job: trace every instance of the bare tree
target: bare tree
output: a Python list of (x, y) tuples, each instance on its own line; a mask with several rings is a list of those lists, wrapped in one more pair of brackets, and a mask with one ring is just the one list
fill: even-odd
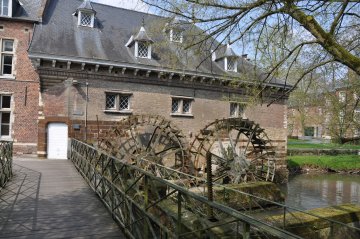
[[(253, 43), (253, 50), (255, 57), (255, 66), (260, 53), (263, 54), (267, 51), (259, 51), (261, 38), (265, 38), (269, 41), (278, 41), (278, 47), (282, 49), (284, 53), (271, 68), (267, 70), (264, 81), (268, 80), (275, 76), (278, 69), (285, 65), (289, 72), (285, 75), (285, 79), (291, 78), (289, 73), (295, 66), (297, 61), (306, 61), (307, 65), (300, 75), (293, 79), (294, 88), (306, 76), (321, 67), (333, 62), (337, 62), (353, 70), (356, 74), (360, 75), (360, 56), (354, 52), (360, 50), (360, 1), (350, 0), (334, 0), (330, 1), (322, 0), (239, 0), (142, 0), (147, 4), (171, 16), (175, 15), (200, 27), (206, 33), (204, 38), (198, 38), (187, 47), (209, 43), (208, 39), (215, 39), (219, 41), (212, 41), (213, 45), (207, 46), (212, 49), (217, 48), (216, 44), (223, 43), (230, 38), (230, 43), (240, 43), (244, 46)], [(296, 39), (289, 44), (289, 36)]]

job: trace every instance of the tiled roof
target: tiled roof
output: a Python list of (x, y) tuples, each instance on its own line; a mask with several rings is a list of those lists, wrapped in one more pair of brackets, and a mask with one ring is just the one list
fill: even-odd
[[(104, 62), (107, 64), (129, 64), (138, 67), (144, 66), (171, 69), (187, 72), (195, 72), (201, 74), (210, 74), (216, 76), (225, 76), (235, 77), (251, 73), (251, 75), (260, 78), (260, 74), (254, 74), (253, 67), (249, 62), (241, 57), (238, 58), (238, 72), (225, 72), (223, 62), (214, 62), (211, 58), (211, 49), (203, 49), (198, 46), (193, 47), (190, 49), (179, 51), (179, 44), (166, 40), (167, 35), (166, 31), (160, 31), (156, 34), (148, 27), (151, 23), (165, 20), (168, 22), (172, 20), (151, 14), (94, 3), (91, 4), (97, 14), (95, 18), (94, 28), (77, 26), (77, 18), (73, 14), (83, 2), (78, 0), (49, 0), (45, 16), (42, 24), (36, 27), (31, 45), (29, 49), (30, 56), (58, 57), (70, 59), (81, 59), (81, 61), (95, 61)], [(134, 49), (127, 46), (126, 45), (132, 37), (153, 39), (154, 43), (152, 49), (152, 59), (140, 58), (136, 58), (134, 54)], [(136, 36), (143, 23), (146, 23), (146, 36), (141, 32)], [(184, 39), (187, 37), (186, 32), (191, 24), (187, 23), (185, 28)], [(272, 83), (279, 84), (283, 83), (279, 81), (273, 79)], [(224, 54), (229, 54), (234, 55), (233, 51), (227, 53), (225, 45), (225, 50)], [(177, 58), (175, 63), (169, 60), (169, 55), (171, 59)], [(164, 45), (158, 43), (162, 42), (168, 42)], [(176, 19), (177, 25), (179, 20)]]

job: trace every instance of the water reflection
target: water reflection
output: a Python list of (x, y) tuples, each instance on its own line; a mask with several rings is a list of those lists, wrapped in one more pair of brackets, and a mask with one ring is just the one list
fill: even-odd
[(288, 184), (282, 186), (282, 190), (286, 196), (286, 204), (295, 207), (302, 209), (309, 209), (347, 203), (351, 203), (360, 204), (360, 176), (356, 175), (325, 174), (303, 174), (301, 175), (297, 175), (290, 178)]

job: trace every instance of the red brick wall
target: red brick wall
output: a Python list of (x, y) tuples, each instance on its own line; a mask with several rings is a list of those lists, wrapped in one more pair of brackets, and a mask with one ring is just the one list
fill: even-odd
[(33, 28), (33, 24), (21, 22), (0, 21), (0, 26), (2, 26), (4, 30), (0, 30), (0, 39), (13, 39), (15, 52), (14, 59), (14, 73), (15, 79), (7, 78), (0, 78), (0, 93), (10, 93), (12, 96), (12, 115), (11, 136), (14, 141), (14, 153), (36, 153), (37, 135), (38, 130), (37, 127), (39, 96), (39, 78), (28, 57), (27, 49), (30, 41)]
[(41, 94), (42, 96), (42, 111), (44, 116), (47, 117), (62, 117), (67, 116), (67, 90), (64, 84), (58, 84), (47, 90)]

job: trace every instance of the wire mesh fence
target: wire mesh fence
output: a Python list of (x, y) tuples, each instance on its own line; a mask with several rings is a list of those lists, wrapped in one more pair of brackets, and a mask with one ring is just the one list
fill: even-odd
[(8, 142), (0, 141), (0, 190), (4, 187), (8, 180), (11, 178), (12, 174), (12, 150), (13, 146), (12, 142)]

